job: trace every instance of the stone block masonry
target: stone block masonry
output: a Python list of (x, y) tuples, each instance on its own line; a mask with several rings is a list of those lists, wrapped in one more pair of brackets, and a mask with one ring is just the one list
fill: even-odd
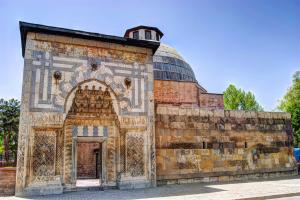
[(15, 191), (16, 175), (16, 169), (12, 167), (7, 167), (9, 168), (0, 168), (0, 197), (3, 196), (5, 196), (14, 195)]
[(294, 157), (293, 159), (292, 137), (289, 114), (282, 113), (232, 111), (182, 108), (174, 106), (158, 105), (156, 112), (156, 144), (157, 176), (158, 184), (189, 182), (194, 181), (225, 181), (247, 179), (258, 177), (263, 177), (289, 175), (296, 174), (296, 167)]
[(202, 92), (199, 96), (199, 100), (200, 106), (201, 108), (218, 109), (223, 109), (224, 107), (223, 95), (221, 94), (203, 93)]
[(197, 85), (191, 82), (185, 82), (167, 81), (155, 80), (154, 83), (154, 93), (155, 101), (159, 103), (165, 103), (186, 104), (198, 104), (198, 90)]
[(201, 88), (196, 84), (192, 82), (167, 81), (160, 80), (154, 80), (154, 98), (156, 103), (163, 104), (183, 105), (211, 109), (223, 109), (224, 107), (223, 98), (223, 94), (218, 94), (208, 93)]

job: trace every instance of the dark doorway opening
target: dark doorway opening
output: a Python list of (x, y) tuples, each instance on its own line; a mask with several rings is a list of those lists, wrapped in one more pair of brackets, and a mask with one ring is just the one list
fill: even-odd
[(96, 178), (99, 179), (101, 178), (102, 166), (102, 150), (101, 145), (100, 143), (100, 148), (95, 150), (95, 155), (96, 163), (95, 167), (96, 171)]
[(77, 176), (76, 187), (83, 188), (88, 188), (99, 187), (101, 186), (102, 166), (102, 144), (99, 142), (91, 141), (87, 141), (83, 139), (85, 138), (80, 138), (77, 143)]

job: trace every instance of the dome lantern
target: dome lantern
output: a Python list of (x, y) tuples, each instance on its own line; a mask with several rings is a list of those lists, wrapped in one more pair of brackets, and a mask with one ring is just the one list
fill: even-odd
[(159, 42), (163, 36), (163, 34), (157, 27), (143, 26), (142, 25), (129, 29), (127, 29), (124, 35), (124, 37), (129, 38), (141, 40), (143, 40), (157, 41)]

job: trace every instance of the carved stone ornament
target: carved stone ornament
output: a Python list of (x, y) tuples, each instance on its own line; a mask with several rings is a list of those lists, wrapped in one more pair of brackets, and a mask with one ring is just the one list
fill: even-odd
[(88, 116), (96, 116), (104, 114), (110, 114), (114, 113), (113, 108), (112, 100), (107, 87), (105, 91), (102, 91), (102, 88), (96, 89), (94, 85), (90, 91), (86, 85), (84, 89), (82, 89), (80, 85), (79, 87), (78, 85), (78, 90), (76, 91), (74, 100), (73, 101), (72, 106), (69, 112), (69, 115), (76, 115), (78, 114)]
[(127, 88), (127, 89), (131, 87), (131, 79), (129, 78), (125, 78), (124, 82)]
[(98, 69), (98, 65), (96, 63), (92, 63), (91, 65), (91, 69), (92, 71), (96, 71)]
[(62, 75), (63, 74), (59, 71), (55, 71), (53, 75), (54, 78), (56, 82), (57, 85), (60, 79), (61, 81)]

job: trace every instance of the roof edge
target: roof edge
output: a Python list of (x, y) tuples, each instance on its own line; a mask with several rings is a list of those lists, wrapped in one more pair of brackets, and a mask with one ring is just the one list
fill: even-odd
[(202, 94), (215, 95), (219, 95), (224, 96), (224, 94), (222, 93), (218, 93), (210, 92), (206, 92), (204, 93), (200, 93)]
[(89, 32), (78, 30), (64, 28), (44, 25), (31, 23), (20, 21), (19, 22), (19, 26), (21, 38), (22, 51), (22, 55), (24, 58), (25, 51), (27, 34), (28, 32), (41, 33), (56, 35), (65, 36), (84, 39), (114, 43), (124, 45), (134, 46), (139, 47), (148, 48), (152, 49), (153, 55), (160, 45), (160, 42), (143, 40), (137, 40), (129, 38), (120, 37), (120, 36), (107, 35), (93, 32)]

